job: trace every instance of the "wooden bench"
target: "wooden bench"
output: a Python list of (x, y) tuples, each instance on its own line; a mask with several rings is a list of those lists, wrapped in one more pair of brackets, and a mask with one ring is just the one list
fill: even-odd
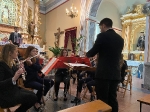
[(90, 102), (76, 106), (69, 108), (59, 111), (57, 112), (111, 112), (112, 110), (112, 108), (108, 105), (100, 100), (96, 100), (91, 102)]
[(145, 104), (150, 105), (150, 94), (148, 95), (147, 95), (136, 101), (139, 101), (140, 103), (140, 112), (142, 112), (142, 103)]

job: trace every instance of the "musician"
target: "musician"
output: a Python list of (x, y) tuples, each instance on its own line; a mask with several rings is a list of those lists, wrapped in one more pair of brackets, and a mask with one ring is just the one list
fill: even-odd
[(18, 70), (15, 65), (13, 60), (17, 58), (18, 54), (18, 49), (16, 45), (10, 44), (6, 44), (2, 49), (0, 59), (0, 107), (4, 108), (8, 108), (13, 107), (19, 104), (21, 104), (21, 106), (14, 112), (25, 112), (34, 105), (37, 100), (37, 98), (35, 94), (33, 92), (29, 91), (28, 91), (17, 86), (17, 80), (24, 71), (22, 63), (19, 68)]
[[(58, 99), (58, 94), (60, 83), (60, 82), (64, 82), (64, 101), (67, 101), (67, 95), (66, 97), (70, 84), (70, 77), (67, 69), (63, 68), (61, 68), (57, 70), (55, 74), (55, 82), (54, 86), (55, 92), (55, 96), (54, 101), (57, 101)], [(68, 50), (67, 49), (63, 49), (61, 52), (61, 55), (59, 56), (63, 57), (67, 57), (68, 55)]]
[[(74, 100), (71, 101), (71, 103), (80, 103), (81, 101), (81, 93), (83, 85), (86, 85), (88, 89), (91, 94), (91, 96), (90, 100), (93, 101), (95, 99), (94, 94), (92, 87), (93, 86), (95, 86), (95, 79), (94, 81), (95, 77), (95, 72), (89, 71), (82, 71), (78, 77), (77, 93), (77, 95)], [(96, 61), (95, 61), (97, 57), (95, 56), (94, 56), (91, 61), (92, 66), (95, 67), (96, 67)]]
[(121, 81), (123, 88), (125, 86), (124, 83), (125, 77), (127, 74), (128, 73), (124, 71), (128, 69), (128, 68), (126, 60), (123, 59), (123, 55), (122, 53), (120, 61), (121, 73), (121, 79), (120, 83)]
[(88, 57), (92, 57), (96, 54), (99, 54), (98, 58), (98, 62), (97, 67), (95, 78), (96, 84), (95, 88), (96, 90), (97, 99), (99, 99), (103, 101), (112, 107), (112, 112), (118, 112), (118, 108), (117, 93), (118, 82), (119, 83), (121, 78), (120, 71), (119, 60), (120, 60), (122, 49), (123, 51), (124, 42), (123, 38), (115, 32), (112, 28), (113, 23), (111, 19), (109, 18), (104, 18), (100, 23), (99, 25), (101, 30), (101, 33), (99, 34), (98, 35), (94, 45), (87, 53), (86, 56)]
[(18, 33), (19, 29), (18, 27), (14, 27), (14, 32), (11, 33), (9, 39), (10, 43), (17, 45), (19, 48), (20, 43), (21, 45), (22, 37), (20, 33)]
[(35, 105), (34, 106), (35, 110), (38, 110), (36, 111), (40, 110), (41, 98), (42, 98), (43, 86), (44, 83), (44, 97), (52, 86), (53, 86), (54, 82), (53, 80), (42, 78), (38, 75), (38, 70), (39, 72), (42, 68), (39, 63), (39, 62), (38, 58), (35, 57), (31, 59), (29, 59), (37, 54), (37, 52), (36, 48), (32, 46), (28, 46), (25, 53), (24, 58), (25, 59), (27, 59), (24, 64), (26, 72), (27, 72), (26, 81), (24, 81), (24, 83), (25, 87), (30, 88), (32, 88), (38, 90), (38, 92), (36, 94), (38, 99)]

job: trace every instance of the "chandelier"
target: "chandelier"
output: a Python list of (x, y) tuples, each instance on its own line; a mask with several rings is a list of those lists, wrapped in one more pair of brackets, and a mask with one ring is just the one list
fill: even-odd
[(72, 18), (74, 18), (78, 16), (78, 9), (77, 11), (76, 7), (74, 7), (73, 3), (72, 6), (71, 6), (69, 11), (66, 7), (66, 15)]

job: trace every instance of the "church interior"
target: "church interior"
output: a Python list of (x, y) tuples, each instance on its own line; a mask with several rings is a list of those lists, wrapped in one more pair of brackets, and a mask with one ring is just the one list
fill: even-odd
[[(38, 49), (39, 53), (43, 60), (41, 61), (46, 65), (52, 58), (58, 58), (60, 54), (60, 50), (64, 49), (64, 48), (68, 50), (68, 56), (72, 57), (76, 55), (80, 57), (85, 57), (85, 53), (89, 51), (93, 46), (97, 37), (100, 32), (99, 23), (104, 18), (111, 18), (113, 22), (113, 26), (112, 29), (124, 39), (124, 47), (122, 52), (124, 61), (126, 59), (127, 66), (129, 71), (127, 76), (125, 79), (125, 86), (118, 85), (117, 97), (119, 108), (119, 112), (149, 112), (150, 108), (150, 74), (150, 48), (149, 44), (150, 40), (150, 13), (147, 11), (150, 11), (150, 0), (141, 0), (0, 0), (0, 8), (1, 6), (0, 15), (1, 15), (0, 22), (0, 52), (4, 46), (9, 43), (11, 33), (14, 32), (14, 28), (18, 28), (18, 32), (21, 36), (21, 39), (11, 40), (11, 41), (18, 42), (18, 46), (19, 54), (23, 56), (28, 46), (33, 46)], [(63, 96), (63, 91), (64, 85), (62, 82), (60, 85), (60, 92), (58, 95), (58, 100), (54, 102), (54, 87), (52, 87), (44, 98), (45, 102), (44, 108), (41, 112), (77, 112), (78, 110), (82, 112), (111, 112), (110, 106), (102, 103), (101, 105), (96, 104), (88, 106), (85, 104), (91, 103), (90, 92), (84, 87), (82, 88), (81, 97), (81, 102), (77, 104), (71, 103), (71, 101), (76, 95), (78, 80), (73, 81), (75, 76), (70, 79), (70, 86), (67, 101), (64, 101)], [(54, 78), (55, 76), (56, 68), (48, 72), (46, 78)], [(33, 107), (28, 110), (28, 112), (37, 112)], [(6, 112), (4, 108), (0, 108), (0, 112)], [(147, 10), (143, 8), (148, 7)], [(149, 95), (149, 97), (144, 97)], [(144, 10), (148, 12), (142, 11)], [(95, 101), (97, 101), (95, 97)]]

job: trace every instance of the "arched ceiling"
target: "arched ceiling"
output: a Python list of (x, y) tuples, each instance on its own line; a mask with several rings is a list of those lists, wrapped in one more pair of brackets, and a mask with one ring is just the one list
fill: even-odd
[(133, 6), (138, 4), (142, 4), (146, 3), (146, 0), (102, 0), (102, 2), (106, 2), (104, 1), (110, 2), (115, 5), (118, 9), (120, 13), (121, 14), (125, 14), (127, 10), (128, 7), (130, 7), (132, 11)]

